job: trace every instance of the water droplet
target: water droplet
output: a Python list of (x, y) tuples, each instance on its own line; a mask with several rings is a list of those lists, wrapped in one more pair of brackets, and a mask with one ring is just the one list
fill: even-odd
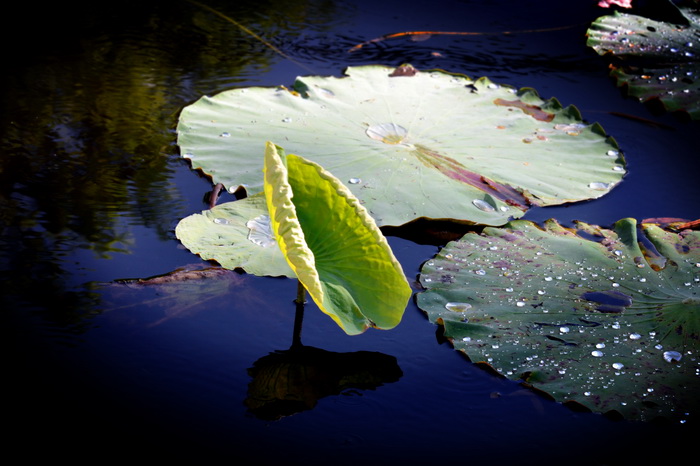
[(398, 144), (402, 142), (408, 134), (407, 130), (401, 126), (394, 123), (383, 123), (381, 124), (371, 125), (366, 131), (367, 136), (375, 140), (381, 141), (386, 144)]
[(621, 363), (617, 362), (612, 364), (612, 367), (617, 370), (620, 370), (625, 366)]
[(613, 157), (615, 157), (619, 156), (619, 151), (617, 150), (611, 150), (607, 151), (606, 155)]
[(360, 178), (352, 178), (348, 180), (348, 183), (353, 184), (358, 184), (362, 181), (361, 180)]
[(230, 223), (228, 219), (222, 218), (214, 218), (213, 221), (214, 223), (224, 225), (229, 225)]
[(474, 273), (478, 275), (486, 275), (486, 271), (482, 269), (477, 269), (479, 270), (475, 270)]
[(455, 312), (464, 312), (471, 308), (471, 304), (467, 303), (455, 302), (449, 302), (445, 304), (445, 308), (448, 310)]
[(498, 89), (500, 86), (499, 85), (494, 83), (490, 83), (489, 85), (488, 83), (488, 88), (491, 89)]
[(604, 355), (602, 351), (596, 350), (595, 350), (591, 352), (591, 355), (595, 357), (602, 357)]
[(663, 353), (663, 357), (665, 361), (671, 363), (675, 363), (680, 362), (680, 361), (682, 357), (681, 353), (674, 351), (666, 351)]
[(523, 307), (525, 306), (525, 302), (521, 301), (517, 301), (516, 304), (517, 307)]
[(249, 221), (245, 224), (249, 229), (248, 239), (255, 244), (264, 247), (268, 247), (277, 243), (271, 229), (270, 217), (267, 215), (261, 215)]
[(483, 200), (479, 199), (472, 200), (472, 204), (479, 209), (485, 212), (493, 212), (495, 211), (495, 207), (489, 203)]
[(641, 338), (641, 335), (637, 333), (633, 333), (629, 335), (629, 338), (632, 340), (637, 340)]
[(227, 138), (231, 136), (232, 135), (228, 132), (222, 132), (220, 135), (220, 137), (225, 138)]
[(599, 182), (592, 182), (587, 186), (591, 189), (602, 191), (604, 191), (610, 188), (610, 184), (609, 183)]
[(598, 343), (594, 346), (599, 349), (605, 348), (605, 344), (603, 343)]
[(559, 331), (562, 333), (568, 333), (570, 332), (570, 328), (565, 326), (563, 326), (559, 328)]

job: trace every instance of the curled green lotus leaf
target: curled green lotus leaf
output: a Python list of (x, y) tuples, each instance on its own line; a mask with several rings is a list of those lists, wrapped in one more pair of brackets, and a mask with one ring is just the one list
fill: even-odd
[(542, 226), (518, 219), (501, 228), (485, 228), (481, 234), (471, 233), (448, 245), (422, 267), (420, 281), (427, 290), (417, 295), (418, 306), (435, 322), (444, 325), (445, 336), (474, 362), (487, 365), (507, 378), (522, 381), (557, 400), (597, 412), (615, 413), (629, 419), (648, 420), (663, 418), (683, 421), (699, 413), (700, 367), (700, 231), (673, 232), (652, 224), (638, 224), (634, 219), (622, 219), (611, 230), (579, 222), (572, 228), (566, 228), (551, 219)]
[(502, 225), (509, 219), (521, 217), (531, 206), (553, 205), (601, 197), (612, 189), (625, 175), (625, 163), (617, 145), (598, 124), (585, 124), (575, 106), (563, 107), (556, 99), (542, 100), (534, 89), (521, 89), (443, 71), (419, 71), (407, 64), (398, 68), (374, 65), (348, 68), (344, 77), (299, 76), (291, 89), (258, 87), (234, 89), (201, 99), (182, 110), (177, 129), (180, 151), (192, 164), (232, 190), (242, 187), (251, 192), (259, 192), (263, 187), (261, 151), (265, 140), (284, 141), (285, 150), (300, 154), (334, 174), (359, 199), (378, 225), (400, 225), (420, 217), (457, 219), (471, 224)]
[(266, 148), (264, 165), (265, 193), (272, 229), (283, 255), (320, 310), (327, 314), (348, 334), (358, 334), (370, 327), (389, 329), (395, 327), (400, 321), (412, 292), (400, 266), (386, 240), (366, 210), (343, 183), (317, 164), (293, 154), (285, 155), (282, 149), (269, 142)]
[(593, 23), (587, 32), (587, 45), (593, 48), (599, 55), (610, 55), (618, 60), (611, 65), (611, 76), (615, 78), (618, 86), (626, 88), (629, 95), (643, 102), (658, 99), (664, 106), (667, 111), (685, 111), (694, 119), (700, 119), (700, 39), (700, 15), (688, 8), (681, 8), (677, 10), (684, 20), (682, 25), (669, 22), (652, 20), (641, 16), (617, 12), (612, 15), (600, 17)]

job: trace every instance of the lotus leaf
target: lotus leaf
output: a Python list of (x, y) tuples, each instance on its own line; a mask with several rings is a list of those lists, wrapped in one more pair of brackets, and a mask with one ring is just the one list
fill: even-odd
[(502, 226), (509, 218), (519, 218), (532, 205), (552, 205), (600, 197), (614, 187), (625, 174), (625, 162), (616, 144), (598, 124), (585, 124), (574, 106), (563, 108), (556, 99), (542, 100), (533, 89), (520, 89), (442, 71), (419, 71), (407, 64), (396, 69), (384, 66), (349, 67), (344, 77), (299, 76), (292, 89), (259, 87), (232, 89), (211, 97), (204, 97), (182, 110), (177, 128), (178, 143), (184, 157), (232, 191), (242, 187), (253, 194), (262, 190), (263, 180), (261, 175), (263, 140), (283, 141), (286, 151), (303, 154), (342, 180), (380, 225), (400, 225), (420, 217), (457, 219), (473, 223)]
[(644, 102), (654, 99), (659, 99), (668, 111), (685, 111), (694, 119), (700, 119), (700, 87), (698, 83), (700, 72), (700, 15), (687, 8), (680, 8), (680, 12), (686, 19), (684, 26), (650, 19), (640, 16), (616, 12), (612, 15), (600, 17), (593, 23), (588, 31), (587, 45), (593, 48), (599, 55), (611, 55), (620, 60), (611, 66), (611, 75), (616, 79), (618, 86), (626, 86), (628, 94)]
[(265, 192), (240, 200), (223, 204), (181, 220), (176, 229), (176, 235), (188, 249), (206, 259), (212, 259), (229, 269), (240, 268), (252, 274), (297, 277), (323, 312), (327, 313), (347, 334), (359, 334), (370, 326), (385, 329), (394, 328), (400, 321), (411, 291), (400, 265), (394, 256), (386, 240), (372, 218), (342, 182), (316, 164), (294, 154), (286, 155), (280, 147), (268, 142), (265, 155)]
[(176, 236), (190, 251), (208, 260), (215, 260), (223, 267), (229, 269), (239, 268), (255, 275), (261, 275), (295, 277), (296, 276), (285, 260), (270, 229), (266, 201), (263, 193), (233, 202), (228, 202), (183, 219), (176, 226)]
[(320, 309), (327, 314), (348, 334), (358, 334), (370, 327), (389, 329), (395, 327), (400, 321), (411, 292), (401, 266), (394, 256), (386, 240), (363, 206), (341, 182), (317, 164), (292, 154), (285, 155), (281, 148), (268, 142), (265, 155), (265, 193), (273, 233), (285, 258)]
[(700, 232), (687, 230), (676, 233), (653, 224), (638, 224), (634, 219), (622, 219), (611, 230), (580, 222), (568, 229), (551, 219), (542, 226), (519, 219), (501, 228), (485, 228), (481, 234), (469, 233), (459, 240), (450, 243), (422, 267), (420, 281), (427, 290), (418, 295), (418, 305), (432, 321), (444, 325), (444, 332), (456, 349), (465, 353), (473, 362), (486, 364), (507, 378), (519, 380), (562, 401), (598, 412), (619, 414), (629, 419), (649, 420), (660, 417), (684, 421), (689, 414), (698, 414), (700, 313)]

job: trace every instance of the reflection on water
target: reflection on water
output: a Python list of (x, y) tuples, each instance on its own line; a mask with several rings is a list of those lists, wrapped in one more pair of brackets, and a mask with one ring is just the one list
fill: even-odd
[[(162, 240), (172, 238), (172, 224), (188, 213), (180, 188), (173, 181), (174, 172), (184, 164), (178, 157), (173, 130), (180, 108), (198, 97), (243, 82), (262, 71), (279, 58), (240, 29), (192, 3), (184, 2), (174, 9), (171, 4), (146, 1), (107, 6), (49, 5), (35, 12), (14, 5), (16, 17), (31, 16), (27, 32), (35, 35), (32, 42), (13, 41), (11, 56), (15, 66), (11, 73), (4, 73), (0, 115), (0, 292), (7, 300), (30, 296), (38, 281), (46, 291), (64, 292), (60, 277), (67, 272), (64, 258), (77, 248), (89, 249), (106, 258), (112, 253), (127, 253), (131, 242), (129, 225), (142, 225), (156, 232)], [(301, 34), (311, 21), (321, 25), (335, 15), (332, 2), (303, 2), (290, 11), (281, 11), (275, 2), (212, 2), (212, 6), (272, 39), (282, 32), (291, 37)]]
[(276, 351), (257, 360), (248, 372), (252, 379), (248, 387), (248, 396), (244, 403), (257, 418), (268, 420), (275, 420), (313, 408), (320, 398), (332, 395), (338, 395), (349, 389), (373, 390), (383, 384), (397, 382), (402, 374), (395, 357), (376, 352), (361, 351), (348, 353), (338, 353), (308, 346), (298, 345), (284, 351)]

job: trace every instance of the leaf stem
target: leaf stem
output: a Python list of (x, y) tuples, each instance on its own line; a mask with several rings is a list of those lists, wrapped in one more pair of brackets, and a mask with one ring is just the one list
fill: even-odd
[(303, 284), (298, 279), (297, 296), (295, 302), (302, 305), (306, 302), (306, 290)]
[(298, 280), (297, 297), (295, 300), (296, 306), (296, 311), (295, 315), (293, 336), (292, 343), (292, 348), (297, 348), (302, 346), (301, 339), (301, 335), (303, 316), (304, 312), (305, 296), (306, 292), (305, 288), (302, 283)]

